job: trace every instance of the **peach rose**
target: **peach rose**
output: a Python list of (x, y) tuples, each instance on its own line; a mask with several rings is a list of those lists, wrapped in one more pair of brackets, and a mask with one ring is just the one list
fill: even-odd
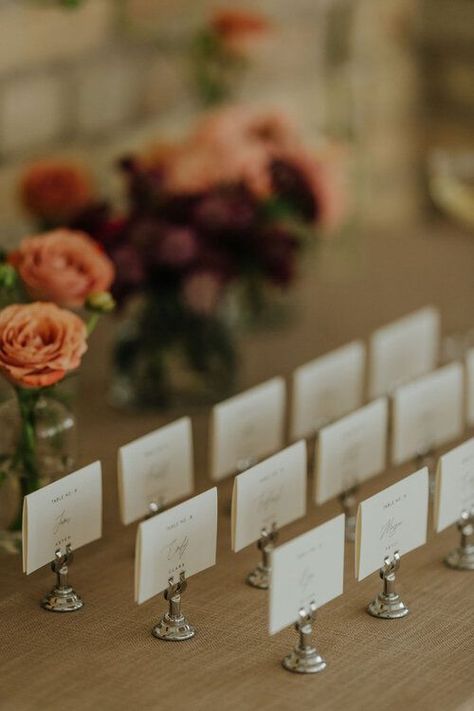
[(271, 26), (267, 19), (262, 15), (247, 10), (225, 9), (216, 9), (211, 20), (210, 26), (220, 39), (227, 50), (240, 56), (246, 56), (251, 53), (255, 46), (271, 31)]
[(96, 243), (84, 233), (63, 229), (59, 229), (48, 233), (24, 239), (18, 250), (10, 255), (9, 261), (16, 267), (29, 295), (33, 298), (53, 301), (61, 305), (73, 308), (82, 306), (91, 293), (107, 291), (111, 285), (115, 274), (113, 264)]
[(19, 185), (20, 200), (27, 211), (35, 217), (44, 221), (59, 224), (72, 218), (85, 207), (93, 198), (92, 180), (83, 168), (72, 162), (53, 160), (45, 160), (34, 163), (25, 172)]
[(87, 348), (87, 331), (83, 320), (70, 311), (64, 310), (52, 303), (36, 302), (31, 304), (11, 305), (0, 311), (0, 371), (15, 385), (27, 388), (37, 388), (49, 386), (61, 380), (66, 373), (78, 367)]

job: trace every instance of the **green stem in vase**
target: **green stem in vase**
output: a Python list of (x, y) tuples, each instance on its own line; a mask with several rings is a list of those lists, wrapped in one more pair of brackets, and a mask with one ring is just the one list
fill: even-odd
[(14, 458), (14, 465), (20, 470), (20, 487), (21, 495), (19, 507), (16, 518), (9, 528), (13, 531), (21, 530), (22, 523), (22, 508), (24, 496), (38, 489), (40, 484), (40, 475), (37, 458), (36, 423), (36, 406), (41, 393), (41, 389), (27, 389), (19, 387), (15, 388), (20, 414), (20, 436)]

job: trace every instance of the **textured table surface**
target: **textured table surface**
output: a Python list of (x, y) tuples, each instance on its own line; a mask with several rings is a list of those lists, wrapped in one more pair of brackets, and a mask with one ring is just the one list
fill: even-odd
[[(81, 376), (83, 388), (80, 404), (81, 465), (100, 457), (104, 471), (104, 539), (77, 552), (70, 579), (87, 604), (79, 613), (62, 616), (43, 612), (37, 603), (54, 581), (47, 567), (27, 577), (21, 574), (19, 559), (0, 554), (0, 703), (1, 711), (104, 709), (195, 709), (282, 711), (286, 709), (353, 710), (389, 709), (448, 711), (474, 709), (474, 574), (451, 571), (442, 565), (442, 557), (457, 544), (457, 532), (451, 528), (440, 535), (430, 534), (428, 544), (403, 558), (399, 578), (400, 589), (412, 613), (400, 621), (380, 621), (367, 615), (364, 608), (380, 587), (376, 573), (359, 584), (354, 580), (353, 545), (347, 545), (345, 592), (318, 613), (314, 637), (329, 666), (323, 674), (302, 677), (284, 671), (279, 663), (297, 639), (291, 628), (269, 638), (266, 593), (247, 587), (242, 580), (259, 557), (253, 546), (236, 555), (230, 552), (230, 520), (226, 510), (232, 487), (229, 480), (219, 487), (220, 512), (217, 566), (192, 578), (184, 599), (184, 610), (199, 632), (193, 640), (180, 644), (159, 642), (150, 635), (150, 627), (166, 607), (161, 595), (139, 607), (133, 603), (133, 550), (135, 526), (124, 529), (118, 521), (115, 464), (117, 447), (175, 417), (177, 413), (116, 413), (105, 404), (106, 356), (110, 337), (103, 331), (97, 334)], [(297, 296), (301, 309), (300, 318), (284, 333), (262, 333), (243, 343), (242, 388), (280, 373), (288, 375), (294, 367), (355, 337), (366, 337), (373, 328), (429, 302), (440, 306), (445, 333), (474, 324), (474, 240), (451, 229), (437, 225), (368, 236), (347, 254), (342, 249), (321, 254), (316, 270), (308, 270)], [(203, 413), (194, 415), (198, 491), (208, 487), (206, 458), (207, 416)], [(320, 507), (309, 504), (307, 517), (280, 532), (283, 542), (338, 513), (336, 501)], [(388, 472), (362, 486), (362, 499), (414, 470), (409, 465)]]

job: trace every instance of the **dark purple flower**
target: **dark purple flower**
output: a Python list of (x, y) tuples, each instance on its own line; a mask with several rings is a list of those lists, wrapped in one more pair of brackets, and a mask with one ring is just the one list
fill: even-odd
[(169, 226), (164, 228), (160, 238), (153, 251), (155, 263), (174, 268), (183, 268), (190, 264), (195, 258), (198, 252), (198, 246), (195, 233), (190, 228)]
[(308, 221), (313, 221), (317, 218), (319, 211), (319, 207), (316, 201), (312, 187), (305, 174), (299, 169), (297, 165), (287, 160), (276, 158), (271, 161), (270, 170), (272, 184), (275, 195), (297, 212), (302, 218)]
[(146, 275), (143, 262), (139, 253), (135, 247), (129, 244), (121, 244), (110, 251), (110, 255), (116, 267), (116, 278), (113, 287), (113, 295), (119, 302), (126, 298), (127, 296), (145, 286)]
[(200, 200), (194, 211), (194, 220), (197, 227), (200, 231), (210, 236), (221, 235), (225, 237), (244, 237), (254, 232), (257, 216), (257, 206), (254, 196), (243, 186), (236, 186), (227, 188), (221, 188), (211, 191)]

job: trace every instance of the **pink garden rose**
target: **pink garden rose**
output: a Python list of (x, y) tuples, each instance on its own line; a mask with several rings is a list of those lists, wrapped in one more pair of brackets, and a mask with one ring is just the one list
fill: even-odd
[(114, 279), (115, 271), (112, 263), (97, 244), (85, 233), (63, 229), (59, 229), (48, 233), (24, 239), (18, 250), (11, 255), (9, 260), (17, 269), (28, 293), (32, 298), (53, 301), (58, 304), (72, 308), (83, 306), (87, 298), (91, 293), (108, 291)]
[(87, 349), (87, 333), (85, 324), (77, 315), (52, 303), (38, 302), (30, 304), (11, 305), (0, 311), (0, 370), (14, 385), (27, 388), (37, 388), (49, 386), (61, 380), (66, 374), (80, 365), (81, 358)]

